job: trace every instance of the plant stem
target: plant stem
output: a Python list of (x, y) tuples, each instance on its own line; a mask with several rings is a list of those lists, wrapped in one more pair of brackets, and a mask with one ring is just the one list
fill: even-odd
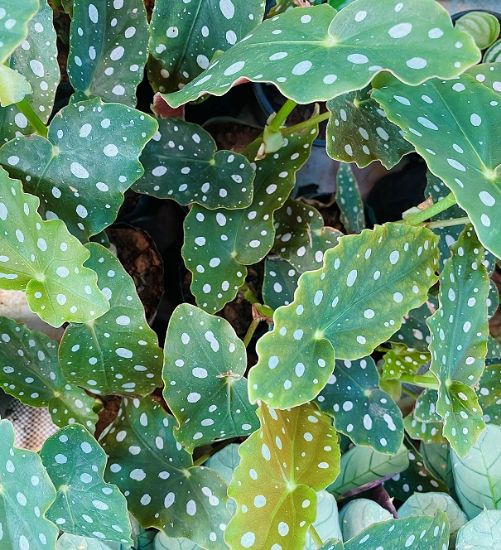
[(311, 128), (324, 121), (329, 119), (331, 112), (325, 112), (309, 119), (305, 121), (289, 127), (283, 130), (283, 135), (289, 134)]
[(32, 107), (29, 103), (25, 97), (24, 99), (17, 103), (16, 106), (21, 113), (26, 117), (30, 124), (36, 131), (39, 135), (43, 137), (47, 137), (48, 133), (48, 129), (42, 121), (38, 116)]
[(281, 127), (282, 127), (290, 114), (293, 111), (297, 104), (296, 102), (288, 98), (268, 125), (269, 130), (272, 132), (279, 132)]
[(401, 382), (410, 384), (425, 388), (438, 389), (438, 382), (435, 377), (431, 374), (417, 375), (410, 375), (402, 374), (399, 379)]
[(252, 305), (259, 302), (259, 301), (254, 293), (245, 281), (240, 288), (241, 292), (242, 291), (244, 299), (250, 303)]
[(430, 229), (434, 228), (447, 227), (458, 225), (462, 225), (465, 224), (470, 223), (469, 217), (462, 217), (460, 218), (455, 218), (447, 220), (438, 220), (433, 222), (429, 222), (425, 225)]
[(205, 454), (203, 455), (202, 455), (197, 459), (193, 462), (193, 466), (199, 466), (203, 464), (210, 458), (211, 454)]
[(313, 525), (312, 524), (309, 528), (309, 532), (316, 545), (320, 548), (323, 546), (323, 542), (320, 536), (317, 531)]
[(247, 331), (244, 337), (243, 342), (246, 348), (248, 346), (256, 330), (262, 319), (258, 318), (254, 318), (251, 322)]
[(426, 221), (436, 215), (446, 210), (455, 204), (457, 204), (453, 194), (451, 192), (450, 194), (428, 207), (421, 210), (422, 211), (410, 213), (402, 219), (407, 223), (411, 225), (418, 225)]

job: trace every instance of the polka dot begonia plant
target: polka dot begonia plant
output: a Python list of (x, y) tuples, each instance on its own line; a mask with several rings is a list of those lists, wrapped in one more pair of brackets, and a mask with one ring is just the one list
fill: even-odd
[[(476, 10), (455, 20), (437, 0), (0, 0), (0, 416), (0, 550), (458, 550), (495, 548), (501, 533), (501, 337), (499, 317), (501, 242), (501, 16)], [(28, 437), (45, 423), (25, 421), (45, 414), (52, 422), (39, 445)]]

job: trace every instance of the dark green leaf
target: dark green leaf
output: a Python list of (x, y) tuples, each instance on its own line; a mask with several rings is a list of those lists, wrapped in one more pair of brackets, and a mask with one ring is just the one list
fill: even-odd
[(340, 217), (341, 221), (347, 233), (360, 233), (366, 226), (365, 219), (364, 208), (357, 182), (352, 169), (349, 164), (341, 163), (338, 170), (336, 180), (336, 202), (340, 210)]

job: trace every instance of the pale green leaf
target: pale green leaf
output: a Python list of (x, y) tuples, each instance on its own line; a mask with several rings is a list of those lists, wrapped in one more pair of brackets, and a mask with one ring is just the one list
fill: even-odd
[(499, 550), (501, 547), (501, 510), (485, 510), (476, 517), (461, 528), (457, 535), (456, 544), (456, 550)]
[(459, 18), (455, 23), (455, 27), (471, 35), (480, 49), (485, 49), (492, 45), (500, 35), (500, 23), (496, 15), (483, 11), (470, 11)]
[[(337, 503), (333, 495), (324, 490), (317, 492), (317, 509), (316, 518), (312, 525), (322, 540), (337, 539), (342, 540), (341, 528), (339, 522)], [(306, 538), (306, 542), (303, 550), (317, 550), (317, 546), (308, 530)]]
[(200, 546), (193, 542), (185, 538), (173, 538), (168, 536), (162, 532), (158, 532), (153, 542), (152, 550), (203, 550)]
[(391, 513), (374, 501), (363, 498), (352, 500), (342, 508), (339, 517), (341, 524), (343, 539), (348, 540), (354, 537), (373, 524), (389, 520), (393, 517)]
[(485, 53), (483, 59), (484, 63), (499, 63), (501, 60), (501, 39), (495, 42)]
[[(23, 100), (26, 96), (32, 92), (31, 86), (26, 78), (16, 71), (5, 65), (0, 65), (0, 107), (5, 108), (10, 106)], [(17, 119), (24, 124), (25, 117), (23, 115)]]
[[(382, 380), (400, 380), (402, 375), (412, 375), (417, 373), (418, 369), (430, 361), (430, 354), (426, 351), (421, 351), (413, 348), (409, 348), (403, 344), (396, 343), (391, 345), (390, 351), (386, 352), (383, 358), (382, 375)], [(414, 329), (413, 337), (421, 336), (420, 340), (423, 340), (422, 332), (417, 333), (418, 329)], [(430, 313), (425, 304), (422, 306), (428, 314)], [(428, 333), (426, 325), (424, 327)]]
[(56, 550), (125, 550), (126, 547), (121, 545), (120, 543), (104, 541), (94, 538), (84, 537), (67, 533), (63, 533), (57, 542)]
[(349, 164), (341, 163), (338, 170), (336, 178), (336, 203), (340, 210), (340, 217), (341, 221), (347, 233), (360, 233), (366, 226), (364, 208), (357, 182), (352, 169)]

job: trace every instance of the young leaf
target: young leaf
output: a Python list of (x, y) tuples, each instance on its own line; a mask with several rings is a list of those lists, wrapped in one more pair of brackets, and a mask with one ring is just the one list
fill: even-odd
[[(307, 530), (316, 518), (316, 492), (325, 488), (339, 473), (339, 450), (336, 433), (329, 418), (321, 413), (311, 404), (285, 411), (271, 409), (264, 404), (257, 410), (262, 427), (240, 445), (239, 451), (241, 459), (227, 492), (237, 503), (237, 511), (231, 520), (226, 531), (225, 538), (236, 549), (255, 547), (260, 548), (271, 548), (274, 544), (291, 549), (303, 549)], [(247, 519), (249, 509), (252, 514), (252, 523)]]
[(360, 233), (366, 226), (365, 219), (364, 208), (357, 182), (350, 164), (341, 163), (338, 170), (336, 178), (336, 202), (340, 210), (340, 217), (341, 221), (347, 233)]
[[(342, 540), (341, 528), (339, 522), (338, 509), (336, 501), (333, 495), (324, 490), (316, 493), (317, 503), (317, 507), (316, 518), (312, 525), (322, 540), (338, 539)], [(306, 542), (303, 550), (317, 550), (317, 545), (313, 539), (309, 530), (307, 531)]]
[(441, 422), (441, 417), (436, 410), (436, 403), (438, 398), (438, 394), (436, 390), (426, 389), (419, 396), (416, 400), (414, 415), (417, 420), (427, 423), (437, 422)]
[(173, 434), (175, 420), (163, 410), (159, 404), (151, 400), (124, 399), (117, 419), (106, 434), (102, 442), (109, 459), (106, 478), (117, 484), (127, 497), (130, 512), (136, 517), (143, 527), (155, 527), (168, 533), (172, 537), (185, 537), (211, 550), (221, 548), (224, 530), (230, 516), (226, 508), (226, 485), (215, 472), (207, 468), (193, 466), (192, 457), (176, 441)]
[(106, 455), (94, 438), (82, 426), (74, 425), (62, 429), (47, 439), (40, 453), (44, 465), (57, 491), (57, 495), (46, 516), (67, 533), (124, 543), (131, 543), (131, 530), (125, 499), (116, 486), (104, 482), (103, 478), (106, 462)]
[(334, 367), (334, 359), (358, 359), (370, 354), (374, 348), (391, 336), (400, 324), (403, 315), (426, 299), (428, 289), (436, 280), (435, 271), (437, 262), (436, 237), (429, 230), (398, 223), (389, 223), (358, 235), (341, 237), (337, 246), (327, 251), (324, 256), (324, 266), (319, 270), (305, 273), (301, 276), (293, 303), (274, 312), (274, 329), (259, 340), (257, 346), (259, 360), (249, 373), (249, 390), (251, 402), (262, 399), (271, 405), (289, 407), (309, 401), (317, 395), (327, 383)]
[(96, 405), (96, 400), (88, 396), (81, 388), (68, 384), (64, 377), (58, 362), (57, 353), (57, 342), (40, 332), (35, 331), (4, 317), (0, 317), (0, 379), (0, 383), (4, 391), (20, 400), (24, 404), (34, 407), (48, 407), (53, 421), (58, 427), (77, 422), (83, 424), (92, 432), (97, 421), (97, 415), (93, 410)]
[(379, 375), (374, 360), (369, 356), (360, 360), (352, 361), (337, 361), (334, 371), (325, 387), (317, 398), (320, 408), (334, 417), (337, 430), (345, 434), (357, 445), (367, 445), (380, 452), (387, 453), (396, 453), (402, 444), (403, 436), (403, 425), (402, 416), (399, 408), (389, 395), (379, 389)]
[(144, 146), (153, 135), (157, 127), (155, 120), (144, 114), (120, 104), (106, 104), (97, 98), (83, 102), (71, 104), (61, 110), (52, 120), (49, 127), (48, 139), (40, 136), (19, 137), (5, 144), (0, 150), (0, 162), (15, 177), (22, 179), (26, 185), (26, 190), (40, 197), (44, 214), (47, 219), (58, 217), (64, 220), (73, 234), (84, 240), (100, 232), (114, 221), (123, 200), (123, 194), (144, 172), (138, 158)]
[[(236, 210), (208, 210), (197, 205), (191, 209), (184, 222), (185, 240), (182, 251), (186, 266), (193, 275), (191, 290), (195, 297), (198, 305), (208, 312), (216, 312), (235, 297), (246, 276), (247, 271), (246, 266), (257, 263), (271, 250), (274, 240), (273, 213), (282, 206), (293, 189), (296, 173), (308, 159), (312, 143), (317, 134), (317, 128), (302, 134), (291, 134), (287, 136), (286, 144), (274, 154), (267, 155), (264, 159), (256, 163), (253, 202), (247, 208)], [(255, 158), (255, 148), (250, 148), (248, 158)]]
[(59, 357), (65, 377), (71, 382), (79, 385), (97, 394), (146, 395), (161, 385), (161, 374), (162, 354), (155, 332), (149, 327), (145, 317), (144, 309), (139, 298), (133, 281), (116, 257), (109, 251), (97, 243), (90, 243), (85, 246), (91, 254), (85, 265), (98, 274), (98, 284), (109, 300), (110, 308), (108, 312), (92, 322), (83, 324), (70, 324), (66, 329), (60, 344)]
[(442, 434), (443, 428), (443, 421), (433, 421), (425, 422), (416, 418), (412, 413), (405, 417), (404, 422), (405, 432), (414, 440), (419, 440), (425, 443), (445, 443), (446, 441)]
[(265, 272), (263, 281), (262, 292), (264, 303), (274, 309), (284, 305), (289, 305), (293, 300), (294, 293), (297, 287), (298, 280), (301, 273), (294, 269), (290, 263), (280, 258), (268, 257), (265, 261)]
[(468, 214), (483, 245), (497, 256), (501, 258), (501, 226), (496, 222), (501, 214), (501, 182), (498, 167), (501, 163), (501, 151), (498, 145), (496, 130), (501, 123), (500, 94), (466, 74), (459, 79), (450, 81), (433, 80), (416, 87), (407, 86), (390, 77), (384, 80), (382, 87), (373, 93), (373, 97), (383, 106), (390, 120), (400, 126), (404, 132), (404, 137), (414, 145), (417, 151), (425, 160), (430, 170), (450, 188), (459, 204)]
[(409, 348), (405, 345), (397, 343), (391, 345), (391, 349), (383, 356), (382, 380), (400, 380), (402, 375), (412, 375), (417, 373), (418, 369), (430, 361), (430, 352), (420, 351), (413, 348)]
[(393, 517), (389, 511), (383, 508), (375, 501), (363, 498), (358, 498), (351, 501), (343, 507), (339, 517), (341, 524), (343, 536), (343, 540), (349, 540), (373, 524), (388, 520)]
[(82, 266), (89, 254), (77, 239), (68, 232), (64, 223), (59, 220), (43, 221), (37, 211), (39, 204), (39, 199), (24, 192), (21, 184), (18, 180), (10, 179), (4, 169), (0, 167), (0, 248), (3, 253), (0, 257), (1, 264), (0, 287), (9, 290), (25, 290), (29, 307), (45, 321), (57, 328), (67, 321), (86, 322), (102, 315), (109, 307), (107, 300), (96, 284), (96, 273)]
[(354, 162), (360, 167), (364, 167), (375, 161), (380, 161), (388, 170), (396, 165), (402, 157), (413, 150), (412, 145), (402, 137), (402, 132), (399, 127), (389, 121), (384, 111), (370, 95), (371, 87), (341, 95), (327, 102), (327, 107), (331, 113), (327, 127), (327, 153), (331, 158), (348, 163)]
[(456, 28), (468, 33), (474, 38), (475, 42), (480, 49), (485, 49), (492, 45), (499, 36), (500, 32), (500, 23), (496, 15), (487, 12), (479, 11), (471, 11), (458, 19), (455, 24)]
[(501, 537), (501, 510), (485, 510), (470, 521), (459, 530), (456, 540), (456, 550), (491, 550), (495, 548)]
[(179, 423), (175, 433), (176, 439), (191, 452), (193, 448), (213, 441), (248, 435), (257, 429), (258, 423), (254, 407), (249, 403), (247, 393), (247, 381), (244, 377), (247, 361), (245, 346), (235, 333), (232, 327), (224, 318), (212, 316), (186, 302), (177, 307), (172, 314), (166, 334), (163, 377), (165, 382), (163, 394), (167, 404)]
[(242, 155), (228, 151), (217, 151), (217, 146), (211, 135), (198, 125), (181, 120), (167, 119), (159, 119), (159, 130), (145, 148), (140, 159), (146, 173), (134, 185), (134, 191), (161, 198), (170, 198), (183, 205), (195, 203), (209, 209), (226, 208), (242, 208), (248, 206), (252, 200), (254, 172), (248, 160)]
[(264, 14), (265, 2), (261, 0), (249, 0), (244, 3), (230, 0), (223, 0), (217, 4), (208, 3), (203, 0), (188, 2), (181, 0), (156, 0), (152, 17), (149, 50), (157, 63), (149, 63), (149, 78), (155, 89), (163, 92), (176, 90), (197, 76), (207, 67), (215, 53), (226, 50), (242, 39), (261, 21)]
[(9, 420), (0, 420), (0, 438), (2, 442), (0, 446), (0, 485), (2, 489), (0, 493), (0, 513), (2, 529), (0, 542), (3, 548), (22, 549), (37, 548), (49, 550), (55, 546), (58, 530), (55, 525), (46, 518), (46, 512), (55, 497), (55, 491), (38, 455), (30, 451), (14, 448), (14, 428)]
[(124, 103), (133, 107), (136, 103), (136, 88), (143, 78), (144, 67), (147, 59), (148, 27), (144, 2), (140, 0), (95, 0), (91, 2), (74, 2), (70, 33), (70, 49), (68, 57), (68, 74), (70, 82), (80, 99), (97, 95), (107, 102)]
[(463, 456), (476, 440), (485, 425), (482, 419), (482, 413), (475, 393), (472, 388), (479, 380), (483, 371), (487, 349), (487, 338), (489, 333), (486, 302), (489, 290), (489, 279), (485, 268), (482, 263), (484, 252), (469, 225), (452, 248), (452, 256), (446, 262), (440, 279), (439, 310), (427, 321), (433, 338), (430, 347), (432, 359), (430, 369), (439, 380), (437, 411), (444, 420), (443, 434), (457, 453)]
[[(328, 100), (351, 91), (365, 88), (376, 74), (387, 69), (407, 84), (415, 85), (432, 77), (452, 78), (480, 60), (480, 52), (469, 35), (454, 29), (446, 12), (433, 0), (424, 0), (420, 2), (396, 3), (392, 0), (383, 0), (376, 5), (370, 0), (356, 0), (337, 13), (328, 4), (297, 10), (293, 9), (264, 22), (242, 41), (224, 54), (199, 76), (177, 92), (164, 97), (173, 108), (194, 100), (205, 94), (222, 95), (243, 78), (253, 81), (274, 83), (284, 95), (300, 103)], [(437, 56), (437, 47), (442, 55)], [(374, 48), (375, 39), (378, 46)]]

